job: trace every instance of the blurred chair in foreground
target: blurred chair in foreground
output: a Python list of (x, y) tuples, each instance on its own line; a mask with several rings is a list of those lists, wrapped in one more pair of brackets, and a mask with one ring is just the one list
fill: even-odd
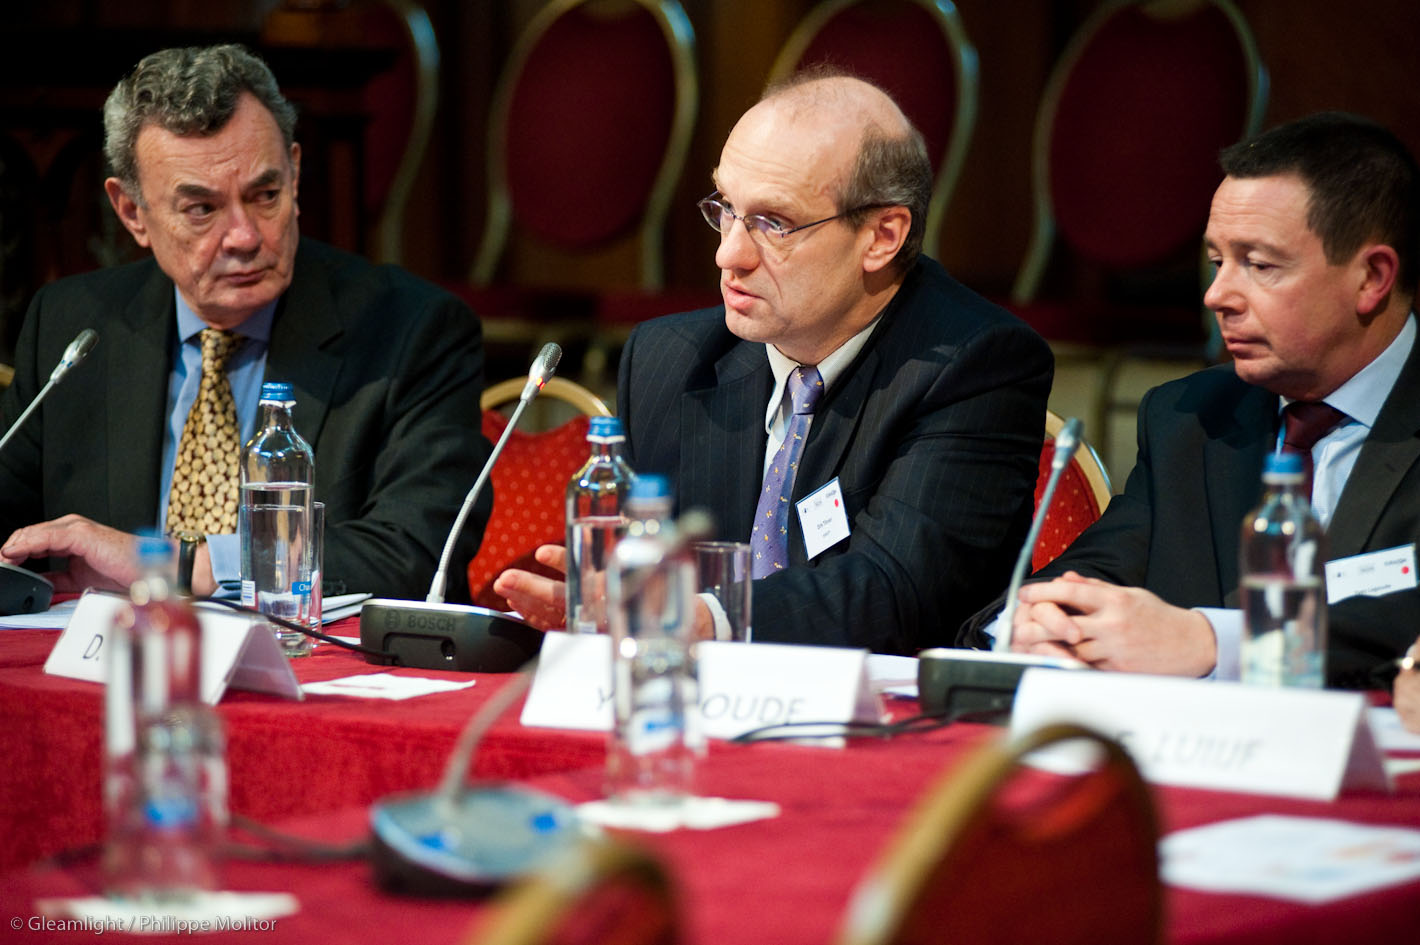
[[(572, 407), (577, 415), (555, 427), (539, 432), (514, 430), (490, 476), (494, 494), (494, 506), (478, 551), (468, 566), (469, 589), (475, 604), (504, 611), (508, 604), (491, 590), (493, 581), (504, 569), (515, 567), (553, 576), (552, 572), (533, 560), (534, 549), (545, 543), (562, 544), (565, 540), (565, 498), (567, 485), (573, 475), (586, 461), (588, 454), (586, 439), (589, 417), (612, 415), (604, 403), (589, 391), (574, 382), (556, 376), (547, 382), (535, 407), (554, 399)], [(507, 426), (508, 418), (497, 408), (517, 400), (527, 380), (520, 376), (489, 387), (482, 396), (482, 433), (495, 444)]]
[[(664, 288), (664, 224), (689, 145), (698, 103), (692, 27), (677, 0), (553, 0), (535, 15), (515, 45), (496, 87), (488, 137), (488, 215), (466, 296), (483, 321), (485, 338), (492, 343), (536, 346), (549, 339), (563, 343), (592, 337), (603, 289), (653, 296)], [(647, 302), (656, 313), (673, 310)]]
[(536, 874), (505, 890), (492, 903), (490, 914), (477, 925), (468, 945), (672, 945), (679, 940), (679, 921), (672, 884), (664, 868), (650, 854), (618, 841), (585, 841)]
[[(1044, 942), (1086, 945), (1146, 945), (1160, 940), (1163, 903), (1157, 856), (1158, 830), (1148, 789), (1120, 744), (1078, 726), (1054, 724), (1011, 743), (992, 741), (946, 772), (917, 805), (855, 893), (838, 937), (839, 945), (912, 945), (947, 942), (957, 945)], [(1023, 768), (1022, 758), (1037, 748), (1077, 738), (1094, 744), (1102, 758), (1093, 770), (1069, 778)]]
[[(1053, 500), (1032, 554), (1032, 571), (1037, 570), (1050, 562), (1068, 547), (1080, 533), (1100, 517), (1111, 498), (1111, 486), (1106, 470), (1092, 446), (1083, 440), (1062, 475)], [(1054, 449), (1054, 440), (1064, 426), (1064, 419), (1052, 411), (1047, 411), (1046, 434), (1040, 458), (1038, 478), (1035, 489), (1035, 501), (1038, 505), (1050, 474)]]
[(977, 53), (966, 37), (959, 14), (950, 0), (827, 0), (812, 9), (790, 35), (770, 70), (770, 82), (781, 80), (801, 69), (821, 64), (836, 65), (877, 84), (890, 93), (924, 137), (936, 176), (927, 218), (923, 252), (936, 259), (943, 220), (973, 134), (978, 100)]
[(1103, 368), (1090, 425), (1100, 448), (1107, 452), (1107, 420), (1115, 377), (1123, 355), (1180, 358), (1188, 371), (1206, 362), (1211, 324), (1201, 304), (1200, 280), (1207, 275), (1200, 242), (1213, 192), (1220, 180), (1218, 150), (1258, 130), (1267, 98), (1267, 77), (1250, 30), (1232, 0), (1112, 0), (1079, 28), (1050, 75), (1037, 116), (1032, 150), (1033, 236), (1012, 290), (1012, 306), (1048, 339), (1062, 359), (1083, 358)]

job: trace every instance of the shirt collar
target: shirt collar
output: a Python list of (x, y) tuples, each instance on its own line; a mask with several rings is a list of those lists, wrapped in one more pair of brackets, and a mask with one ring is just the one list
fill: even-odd
[[(825, 395), (865, 345), (881, 318), (880, 314), (863, 329), (850, 338), (817, 364)], [(782, 354), (772, 343), (766, 343), (765, 347), (775, 383), (767, 407), (765, 421), (766, 436), (770, 434), (781, 408), (785, 384), (789, 373), (802, 364)]]
[[(1365, 367), (1324, 399), (1326, 403), (1348, 415), (1351, 419), (1369, 428), (1373, 426), (1377, 417), (1411, 354), (1417, 332), (1414, 313), (1407, 318), (1397, 336), (1384, 351)], [(1292, 401), (1284, 397), (1281, 402), (1284, 407)]]
[[(243, 337), (265, 343), (269, 342), (277, 302), (273, 301), (259, 309), (232, 329)], [(195, 314), (175, 287), (174, 292), (176, 303), (176, 317), (178, 336), (181, 342), (188, 342), (197, 337), (208, 325)]]

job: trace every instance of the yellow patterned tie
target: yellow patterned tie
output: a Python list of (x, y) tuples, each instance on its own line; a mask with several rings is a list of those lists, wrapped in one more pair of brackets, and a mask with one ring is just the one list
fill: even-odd
[(191, 530), (204, 534), (226, 534), (236, 532), (239, 482), (240, 438), (233, 395), (226, 371), (227, 362), (244, 339), (233, 332), (207, 328), (201, 332), (202, 352), (202, 372), (198, 393), (186, 419), (179, 443), (167, 515), (167, 531)]

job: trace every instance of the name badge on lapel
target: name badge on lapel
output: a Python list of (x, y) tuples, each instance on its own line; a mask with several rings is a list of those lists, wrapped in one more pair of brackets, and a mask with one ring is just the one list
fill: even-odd
[(807, 558), (812, 559), (823, 551), (849, 536), (850, 530), (843, 503), (839, 481), (836, 477), (796, 504), (805, 541)]

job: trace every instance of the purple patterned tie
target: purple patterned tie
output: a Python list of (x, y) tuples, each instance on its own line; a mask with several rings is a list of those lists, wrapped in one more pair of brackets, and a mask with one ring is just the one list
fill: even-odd
[(1304, 474), (1304, 495), (1310, 497), (1313, 477), (1312, 449), (1319, 440), (1349, 419), (1348, 415), (1324, 402), (1295, 401), (1284, 408), (1285, 433), (1283, 451), (1298, 453), (1302, 459)]
[(752, 577), (758, 579), (786, 567), (788, 563), (787, 534), (793, 484), (815, 405), (823, 392), (823, 384), (816, 366), (800, 366), (791, 371), (786, 381), (786, 393), (792, 405), (792, 414), (788, 421), (783, 442), (766, 471), (751, 536), (751, 546), (753, 551)]

